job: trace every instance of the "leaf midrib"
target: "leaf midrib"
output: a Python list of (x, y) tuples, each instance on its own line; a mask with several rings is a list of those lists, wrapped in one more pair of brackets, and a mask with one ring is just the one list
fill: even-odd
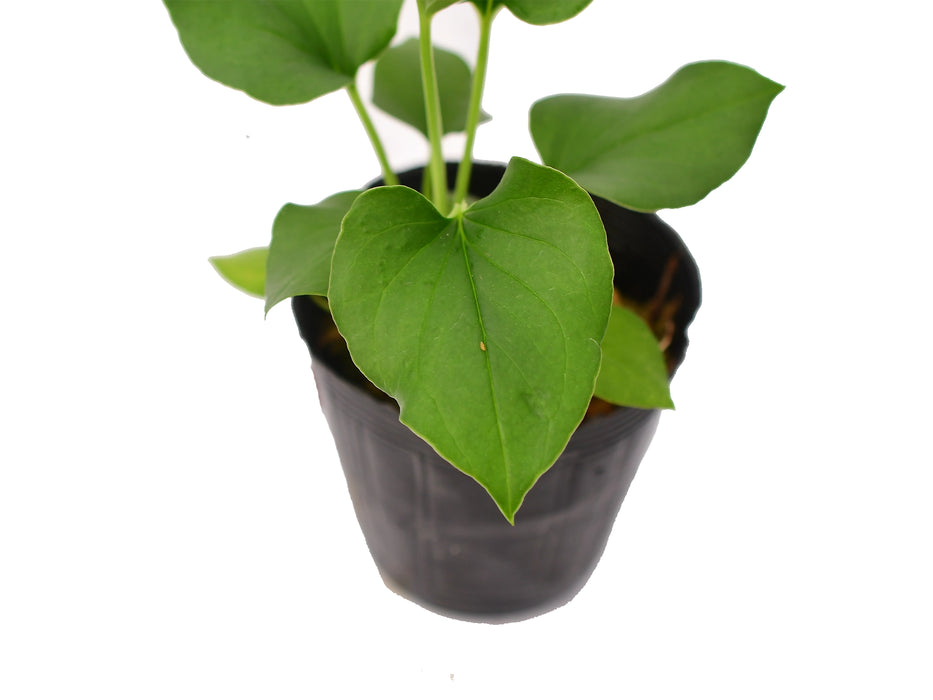
[[(290, 45), (315, 64), (340, 76), (353, 79), (337, 65), (324, 39), (324, 34), (312, 15), (305, 13), (307, 23), (297, 23), (276, 3), (266, 5), (272, 8), (289, 23), (295, 24), (304, 41), (300, 44), (282, 33), (271, 28), (262, 27), (260, 29), (281, 39), (286, 43)], [(309, 27), (314, 32), (308, 32)]]
[(457, 232), (467, 274), (470, 284), (477, 318), (485, 350), (481, 350), (484, 356), (484, 360), (495, 421), (498, 441), (505, 469), (505, 484), (509, 506), (513, 505), (512, 475), (513, 471), (509, 452), (505, 448), (505, 437), (502, 432), (502, 424), (489, 353), (489, 345), (476, 283), (468, 253), (469, 242), (467, 238), (463, 223), (463, 214), (456, 217)]

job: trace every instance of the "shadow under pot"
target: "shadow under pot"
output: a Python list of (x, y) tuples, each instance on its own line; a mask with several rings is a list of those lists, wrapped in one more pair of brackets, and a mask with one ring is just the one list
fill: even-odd
[[(291, 300), (299, 331), (309, 348), (321, 406), (331, 429), (358, 521), (375, 562), (388, 588), (430, 610), (459, 619), (489, 622), (508, 622), (535, 616), (565, 604), (584, 586), (603, 553), (617, 513), (658, 425), (660, 411), (610, 407), (595, 400), (561, 456), (528, 493), (512, 527), (483, 488), (475, 481), (452, 466), (400, 422), (397, 404), (369, 383), (354, 366), (328, 312), (308, 297)], [(618, 294), (647, 319), (664, 347), (671, 376), (683, 360), (687, 345), (686, 330), (700, 303), (700, 287), (697, 266), (679, 236), (656, 215), (633, 212), (594, 197), (606, 229)], [(505, 172), (501, 164), (476, 163), (469, 191), (480, 198), (491, 193)], [(415, 169), (399, 175), (403, 185), (420, 188), (423, 169)], [(448, 177), (453, 180), (456, 164), (448, 164)]]

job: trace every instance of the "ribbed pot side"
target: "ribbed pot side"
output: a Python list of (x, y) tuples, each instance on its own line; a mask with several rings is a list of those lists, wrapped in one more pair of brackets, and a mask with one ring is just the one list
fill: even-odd
[[(616, 515), (656, 429), (660, 411), (623, 408), (588, 417), (575, 432), (563, 454), (528, 493), (513, 525), (509, 525), (484, 489), (447, 462), (399, 422), (397, 404), (361, 387), (361, 376), (335, 346), (332, 318), (309, 297), (297, 297), (291, 301), (300, 332), (309, 348), (321, 405), (333, 435), (356, 514), (374, 561), (388, 587), (424, 607), (454, 618), (500, 623), (527, 618), (564, 605), (583, 587), (602, 555)], [(628, 299), (649, 304), (661, 291), (665, 308), (671, 309), (674, 332), (667, 351), (672, 373), (682, 361), (687, 345), (686, 330), (700, 303), (698, 268), (678, 235), (654, 214), (635, 213), (594, 197), (604, 223), (615, 268), (615, 286)], [(499, 164), (476, 163), (470, 192), (483, 197), (494, 189), (505, 169)], [(418, 169), (401, 174), (401, 183), (419, 188), (422, 170)], [(452, 182), (455, 166), (451, 163), (448, 175)]]

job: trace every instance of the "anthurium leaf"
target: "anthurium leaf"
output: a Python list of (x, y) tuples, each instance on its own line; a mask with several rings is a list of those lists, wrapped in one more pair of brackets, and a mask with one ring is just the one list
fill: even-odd
[(688, 64), (657, 88), (637, 98), (613, 98), (579, 95), (559, 95), (541, 100), (532, 106), (530, 124), (532, 136), (543, 161), (567, 174), (592, 193), (629, 208), (645, 211), (686, 206), (697, 202), (729, 178), (744, 164), (751, 152), (770, 105), (784, 87), (746, 67), (720, 61)]
[(424, 7), (428, 14), (434, 14), (460, 1), (461, 0), (419, 0), (423, 3)]
[(303, 103), (350, 84), (360, 66), (378, 55), (390, 42), (395, 33), (402, 0), (163, 0), (190, 59), (207, 76), (267, 103), (278, 105)]
[(645, 322), (635, 313), (622, 307), (613, 305), (606, 334), (602, 342), (602, 362), (596, 385), (595, 395), (611, 403), (640, 408), (673, 408), (665, 360), (657, 340)]
[(516, 17), (525, 22), (537, 25), (543, 25), (556, 23), (564, 21), (576, 15), (588, 6), (592, 0), (471, 0), (480, 10), (485, 12), (487, 8), (492, 9), (501, 6), (506, 6)]
[(229, 283), (241, 291), (260, 298), (264, 296), (266, 273), (266, 266), (269, 249), (265, 247), (258, 247), (239, 252), (231, 255), (210, 257), (209, 261), (220, 275)]
[[(427, 127), (423, 86), (420, 76), (420, 58), (419, 43), (417, 39), (411, 39), (387, 50), (377, 61), (374, 73), (373, 103), (382, 110), (414, 127), (427, 136)], [(443, 123), (443, 133), (465, 131), (472, 83), (472, 72), (464, 60), (457, 54), (435, 47), (434, 56)], [(483, 112), (480, 117), (481, 121), (489, 121), (489, 115)]]
[(331, 262), (334, 246), (343, 218), (360, 192), (356, 191), (347, 191), (332, 196), (315, 205), (308, 206), (287, 204), (280, 210), (274, 221), (266, 271), (265, 308), (266, 313), (280, 301), (298, 295), (326, 296), (328, 291)]
[(420, 194), (404, 187), (379, 188), (362, 193), (346, 216), (335, 247), (329, 297), (334, 318), (356, 364), (371, 381), (399, 402), (402, 422), (432, 445), (443, 457), (484, 486), (510, 522), (534, 482), (558, 457), (583, 415), (593, 391), (600, 358), (599, 344), (607, 326), (612, 292), (612, 268), (602, 224), (590, 197), (564, 174), (515, 157), (496, 190), (464, 212), (447, 218)]

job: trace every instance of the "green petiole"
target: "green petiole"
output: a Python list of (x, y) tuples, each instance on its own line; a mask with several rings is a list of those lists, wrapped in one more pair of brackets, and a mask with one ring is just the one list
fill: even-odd
[(399, 181), (388, 162), (387, 155), (373, 123), (360, 96), (355, 81), (346, 86), (346, 90), (366, 131), (380, 164), (383, 175), (383, 179), (386, 185), (398, 185)]
[(467, 196), (472, 168), (472, 152), (481, 109), (481, 104), (489, 55), (489, 48), (492, 23), (498, 8), (492, 8), (490, 1), (484, 11), (477, 8), (480, 18), (480, 35), (467, 118), (466, 139), (463, 156), (458, 169), (456, 183), (454, 191), (454, 203), (463, 202)]
[(425, 104), (430, 153), (429, 169), (432, 200), (436, 208), (445, 215), (449, 207), (449, 201), (446, 168), (441, 147), (441, 140), (443, 132), (441, 108), (431, 41), (431, 16), (424, 7), (422, 2), (419, 2), (420, 36), (420, 52), (423, 90), (425, 98)]

